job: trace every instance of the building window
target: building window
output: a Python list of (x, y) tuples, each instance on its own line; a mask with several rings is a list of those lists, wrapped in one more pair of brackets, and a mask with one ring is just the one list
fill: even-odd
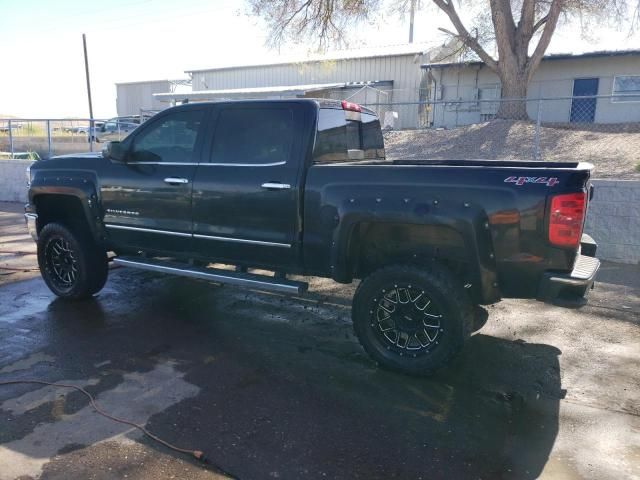
[(640, 75), (636, 76), (615, 76), (613, 81), (612, 102), (640, 102)]

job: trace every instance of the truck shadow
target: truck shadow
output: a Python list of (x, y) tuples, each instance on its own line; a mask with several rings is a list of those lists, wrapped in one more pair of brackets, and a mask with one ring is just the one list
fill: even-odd
[[(348, 479), (360, 474), (365, 478), (419, 478), (424, 475), (434, 478), (538, 478), (548, 459), (558, 431), (559, 402), (562, 395), (557, 357), (560, 351), (548, 345), (518, 343), (480, 334), (471, 339), (464, 354), (451, 367), (430, 378), (415, 378), (378, 369), (349, 344), (306, 350), (283, 352), (283, 347), (260, 355), (255, 351), (241, 354), (251, 359), (232, 381), (217, 380), (217, 386), (243, 400), (227, 408), (234, 421), (233, 431), (247, 432), (257, 417), (270, 424), (281, 424), (289, 451), (298, 455), (311, 451), (314, 463), (328, 457), (336, 469), (328, 468), (330, 478), (340, 478), (346, 471)], [(283, 445), (268, 440), (273, 428), (254, 430), (252, 442), (260, 451), (281, 459), (279, 466), (293, 476), (307, 466), (283, 459)], [(230, 468), (255, 479), (260, 476), (255, 466), (237, 463)], [(220, 398), (219, 393), (205, 388), (198, 401), (204, 403)], [(253, 412), (250, 405), (257, 400)]]
[[(410, 377), (378, 368), (362, 350), (353, 335), (342, 293), (324, 294), (319, 305), (312, 307), (304, 300), (223, 288), (202, 298), (198, 306), (182, 304), (180, 290), (173, 288), (171, 297), (164, 297), (162, 308), (182, 308), (184, 328), (203, 329), (198, 349), (216, 358), (205, 366), (195, 366), (185, 378), (203, 388), (198, 397), (182, 402), (180, 410), (206, 405), (217, 405), (211, 413), (218, 419), (234, 419), (221, 425), (203, 418), (210, 431), (196, 434), (199, 442), (211, 451), (225, 452), (225, 467), (244, 478), (264, 478), (265, 462), (283, 478), (297, 478), (303, 471), (324, 474), (329, 478), (504, 478), (531, 479), (539, 477), (546, 464), (558, 431), (559, 402), (564, 396), (560, 381), (559, 350), (552, 346), (475, 334), (452, 365), (431, 378)], [(155, 425), (167, 423), (173, 414), (170, 409), (154, 418)], [(255, 455), (262, 461), (246, 462)], [(236, 446), (232, 450), (227, 443), (233, 439)], [(192, 288), (184, 296), (193, 298)], [(487, 321), (479, 311), (479, 322)]]

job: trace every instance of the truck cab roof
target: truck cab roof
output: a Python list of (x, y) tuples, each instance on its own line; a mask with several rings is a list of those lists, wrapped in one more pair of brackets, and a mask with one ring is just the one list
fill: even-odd
[[(291, 98), (289, 99), (245, 99), (233, 100), (207, 101), (187, 103), (170, 108), (175, 109), (189, 108), (200, 105), (240, 104), (265, 104), (290, 103), (313, 104), (319, 108), (343, 109), (342, 100), (318, 98)], [(364, 106), (358, 105), (362, 112), (373, 115), (377, 115), (375, 111)]]

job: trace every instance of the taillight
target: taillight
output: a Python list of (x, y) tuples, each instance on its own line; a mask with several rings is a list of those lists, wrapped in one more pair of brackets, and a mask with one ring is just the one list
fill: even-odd
[(562, 247), (577, 247), (581, 239), (582, 229), (586, 207), (586, 196), (584, 192), (558, 195), (552, 197), (551, 202), (548, 236), (551, 244)]
[(361, 106), (355, 103), (349, 102), (345, 100), (342, 100), (341, 103), (343, 110), (358, 112), (361, 112), (362, 110)]

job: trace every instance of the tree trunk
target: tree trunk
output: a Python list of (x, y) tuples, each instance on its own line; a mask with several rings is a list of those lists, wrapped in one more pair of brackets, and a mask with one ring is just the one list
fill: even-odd
[(511, 68), (502, 68), (500, 64), (498, 74), (500, 78), (502, 90), (500, 106), (497, 113), (497, 118), (517, 120), (528, 120), (526, 97), (527, 97), (528, 77), (527, 72), (515, 65)]

